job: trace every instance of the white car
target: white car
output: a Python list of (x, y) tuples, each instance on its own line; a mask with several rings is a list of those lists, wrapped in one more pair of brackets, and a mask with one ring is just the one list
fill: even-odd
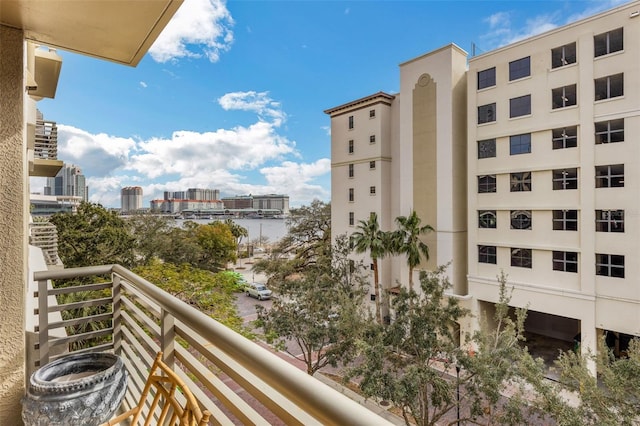
[(249, 296), (255, 297), (259, 300), (271, 299), (272, 291), (267, 288), (264, 284), (255, 283), (251, 283), (246, 286), (246, 295)]

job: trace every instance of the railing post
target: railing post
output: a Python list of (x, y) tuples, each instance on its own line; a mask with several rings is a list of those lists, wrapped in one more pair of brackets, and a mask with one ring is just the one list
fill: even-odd
[(39, 366), (41, 367), (45, 365), (49, 362), (49, 347), (48, 298), (48, 280), (38, 280), (38, 332), (39, 354)]
[(121, 349), (122, 332), (121, 331), (121, 278), (118, 274), (112, 273), (112, 319), (114, 354), (120, 355)]
[(163, 362), (173, 369), (175, 361), (174, 351), (175, 337), (175, 318), (167, 310), (163, 309), (161, 311), (161, 320), (160, 343), (161, 349), (163, 353)]

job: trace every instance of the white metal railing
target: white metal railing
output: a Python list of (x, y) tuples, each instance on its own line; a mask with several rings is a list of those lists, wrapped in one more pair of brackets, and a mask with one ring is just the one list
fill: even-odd
[(35, 139), (34, 152), (35, 158), (47, 160), (57, 160), (57, 126), (56, 122), (38, 119), (36, 123)]
[[(146, 379), (146, 374), (157, 351), (163, 351), (164, 361), (173, 367), (180, 377), (185, 380), (202, 406), (212, 413), (212, 424), (270, 424), (263, 414), (267, 411), (277, 416), (287, 425), (333, 424), (338, 425), (377, 425), (390, 423), (356, 402), (305, 373), (269, 351), (235, 332), (118, 264), (36, 272), (33, 277), (38, 283), (38, 308), (36, 312), (39, 317), (38, 337), (39, 365), (44, 365), (58, 356), (51, 355), (55, 346), (67, 345), (71, 351), (112, 351), (122, 357), (129, 374), (130, 382), (124, 404), (131, 407), (138, 399)], [(96, 293), (81, 300), (55, 306), (48, 306), (47, 295), (85, 294), (89, 291)], [(86, 316), (49, 323), (49, 311), (84, 311)], [(84, 284), (71, 287), (47, 289), (47, 280), (82, 278)], [(89, 331), (57, 338), (50, 334), (55, 328), (86, 325)], [(258, 401), (249, 403), (233, 389), (239, 386)], [(94, 346), (82, 348), (82, 343), (92, 339)], [(229, 381), (236, 382), (230, 387)]]
[(58, 255), (58, 236), (56, 226), (50, 222), (41, 220), (35, 220), (30, 223), (30, 239), (29, 244), (42, 249), (46, 264), (49, 266), (57, 265), (62, 266), (62, 263)]

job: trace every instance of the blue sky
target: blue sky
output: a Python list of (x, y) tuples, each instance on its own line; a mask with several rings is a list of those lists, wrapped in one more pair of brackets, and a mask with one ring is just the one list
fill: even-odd
[[(178, 191), (194, 187), (219, 189), (222, 196), (275, 193), (289, 194), (292, 207), (307, 204), (313, 199), (330, 200), (330, 120), (323, 110), (381, 91), (396, 93), (399, 88), (398, 64), (453, 42), (470, 53), (474, 43), (478, 54), (625, 3), (621, 0), (527, 1), (253, 1), (185, 0), (179, 11), (138, 66), (132, 68), (62, 51), (63, 65), (56, 97), (37, 103), (46, 119), (59, 123), (59, 159), (80, 166), (88, 181), (91, 201), (110, 207), (120, 207), (120, 187), (135, 185), (143, 187), (145, 208), (151, 199), (162, 198), (163, 191)], [(32, 180), (33, 192), (42, 191), (42, 180)]]

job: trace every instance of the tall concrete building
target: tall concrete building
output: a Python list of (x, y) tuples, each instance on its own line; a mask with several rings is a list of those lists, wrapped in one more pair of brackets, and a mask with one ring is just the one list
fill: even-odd
[[(461, 49), (451, 45), (400, 65), (400, 94), (379, 93), (324, 111), (332, 117), (332, 228), (334, 235), (354, 232), (359, 220), (367, 220), (370, 211), (377, 212), (382, 230), (394, 229), (394, 218), (413, 210), (437, 231), (423, 239), (430, 247), (432, 260), (419, 266), (425, 270), (451, 261), (449, 272), (454, 292), (479, 317), (490, 314), (499, 294), (497, 276), (504, 270), (513, 289), (512, 307), (528, 307), (527, 331), (563, 341), (582, 340), (582, 351), (595, 350), (598, 337), (607, 334), (616, 353), (623, 352), (631, 336), (640, 336), (640, 265), (632, 261), (640, 250), (640, 148), (633, 140), (640, 130), (640, 1), (636, 1), (469, 59)], [(383, 287), (390, 288), (395, 282), (408, 283), (404, 259), (387, 259), (381, 266)]]
[(143, 189), (138, 186), (132, 186), (128, 187), (121, 188), (121, 213), (133, 212), (142, 209), (143, 201)]
[[(425, 242), (430, 246), (430, 261), (421, 267), (433, 268), (437, 265), (452, 263), (447, 271), (457, 293), (466, 293), (466, 119), (466, 53), (454, 45), (449, 45), (400, 65), (400, 93), (392, 95), (381, 92), (325, 111), (331, 118), (332, 146), (332, 235), (349, 234), (356, 230), (359, 222), (368, 220), (371, 212), (376, 212), (382, 231), (394, 230), (396, 218), (416, 211), (424, 224), (430, 224), (436, 231), (425, 236)], [(386, 258), (379, 261), (380, 284), (387, 290), (397, 286), (401, 282), (408, 282), (408, 269), (403, 258)], [(369, 256), (363, 256), (366, 265), (371, 263)]]
[(81, 170), (78, 166), (72, 164), (70, 165), (65, 164), (60, 170), (54, 178), (47, 178), (46, 184), (44, 190), (44, 195), (73, 196), (81, 197), (82, 201), (88, 201), (89, 191), (88, 187), (86, 184), (86, 179)]

